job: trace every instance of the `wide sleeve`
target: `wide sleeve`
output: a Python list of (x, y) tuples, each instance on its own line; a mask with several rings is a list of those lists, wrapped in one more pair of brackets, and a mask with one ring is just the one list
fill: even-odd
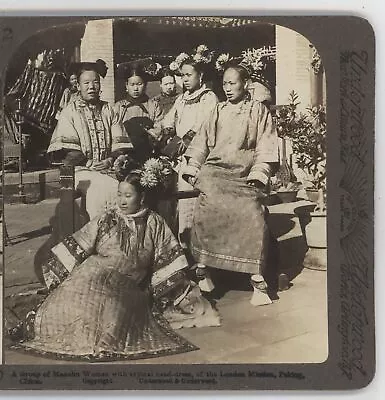
[(218, 103), (218, 99), (214, 92), (210, 91), (204, 94), (200, 100), (199, 113), (198, 117), (194, 126), (192, 130), (197, 133), (199, 132), (206, 123), (211, 117)]
[(112, 143), (111, 147), (112, 157), (115, 158), (119, 155), (133, 148), (133, 146), (129, 137), (129, 136), (124, 128), (122, 121), (123, 116), (122, 113), (123, 108), (119, 102), (110, 108), (111, 116), (111, 131)]
[(180, 103), (182, 95), (179, 95), (174, 104), (168, 112), (166, 113), (161, 122), (161, 126), (162, 130), (174, 130), (175, 132), (176, 122), (177, 112), (178, 108), (178, 104)]
[(154, 296), (159, 298), (185, 281), (184, 269), (188, 266), (187, 260), (180, 245), (163, 218), (155, 214), (151, 214), (150, 218), (153, 220), (150, 222), (153, 226), (152, 233), (155, 252), (154, 257), (153, 273), (151, 280), (151, 285)]
[(158, 138), (160, 138), (162, 130), (162, 111), (159, 102), (152, 99), (150, 100), (152, 110), (151, 117), (152, 120), (154, 125), (153, 126), (153, 131), (154, 135)]
[(48, 287), (59, 284), (61, 282), (69, 275), (75, 266), (79, 265), (89, 257), (94, 251), (99, 229), (100, 216), (92, 220), (79, 230), (73, 234), (66, 237), (63, 241), (56, 245), (51, 250), (51, 255), (45, 265), (43, 265), (43, 274), (45, 282)]
[(209, 115), (195, 136), (184, 154), (187, 164), (183, 167), (182, 174), (183, 177), (191, 176), (195, 177), (198, 173), (201, 167), (205, 161), (215, 143), (216, 127), (218, 116), (218, 104), (211, 111)]
[(64, 149), (71, 150), (77, 150), (82, 151), (81, 146), (81, 141), (78, 133), (75, 127), (73, 116), (74, 111), (71, 104), (63, 109), (59, 117), (58, 122), (54, 131), (51, 138), (50, 144), (48, 148), (47, 152), (52, 152)]
[(70, 99), (70, 92), (69, 88), (66, 88), (63, 92), (59, 105), (59, 109), (60, 111), (66, 107), (69, 103)]
[(255, 152), (253, 160), (253, 164), (247, 179), (249, 181), (257, 180), (266, 185), (268, 182), (272, 172), (276, 168), (279, 163), (279, 155), (278, 138), (271, 114), (267, 107), (260, 103), (256, 102), (252, 112), (252, 117), (256, 125), (256, 143)]

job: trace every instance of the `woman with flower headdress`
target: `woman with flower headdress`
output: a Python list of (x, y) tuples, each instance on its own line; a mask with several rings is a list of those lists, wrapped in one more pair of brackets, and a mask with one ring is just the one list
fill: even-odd
[(248, 85), (248, 89), (253, 99), (261, 102), (269, 108), (272, 103), (271, 84), (266, 77), (266, 70), (269, 64), (275, 62), (276, 54), (276, 47), (262, 47), (257, 49), (247, 49), (242, 52), (242, 64), (246, 65), (250, 73), (250, 81)]
[(250, 66), (244, 63), (239, 64), (230, 60), (224, 65), (223, 87), (227, 100), (218, 104), (205, 125), (195, 137), (184, 155), (187, 164), (182, 171), (182, 176), (197, 188), (200, 192), (194, 213), (193, 227), (191, 235), (192, 253), (198, 264), (197, 274), (204, 277), (208, 284), (210, 283), (205, 266), (250, 274), (254, 293), (251, 304), (258, 305), (272, 303), (268, 293), (268, 286), (274, 290), (277, 284), (277, 265), (269, 262), (273, 254), (268, 252), (269, 244), (273, 245), (266, 222), (266, 211), (261, 201), (264, 196), (264, 189), (279, 163), (278, 140), (270, 112), (261, 102), (253, 100), (246, 88), (250, 77)]
[(162, 218), (146, 207), (147, 192), (162, 183), (171, 172), (171, 165), (162, 159), (149, 159), (142, 170), (133, 170), (127, 174), (122, 170), (118, 171), (119, 182), (117, 196), (117, 205), (91, 221), (81, 229), (51, 249), (51, 257), (44, 266), (43, 273), (47, 289), (36, 311), (29, 312), (24, 320), (8, 332), (14, 343), (13, 347), (57, 358), (102, 361), (154, 357), (197, 349), (172, 330), (184, 327), (216, 326), (220, 325), (218, 315), (207, 300), (202, 297), (199, 287), (187, 278), (186, 272), (187, 262), (179, 244)]
[[(207, 87), (205, 83), (208, 71), (212, 63), (212, 54), (205, 45), (199, 45), (195, 54), (189, 55), (185, 53), (181, 53), (170, 65), (170, 69), (179, 73), (182, 77), (183, 84), (185, 91), (176, 100), (174, 105), (162, 121), (162, 126), (166, 137), (168, 136), (169, 142), (163, 151), (168, 155), (179, 160), (179, 164), (185, 162), (181, 157), (188, 147), (191, 141), (207, 120), (214, 109), (218, 101), (217, 97), (213, 91)], [(187, 245), (189, 241), (189, 232), (191, 228), (192, 218), (192, 214), (194, 207), (195, 199), (183, 199), (178, 202), (179, 233), (182, 244)], [(178, 191), (191, 190), (192, 186), (183, 180), (180, 175), (178, 181)]]

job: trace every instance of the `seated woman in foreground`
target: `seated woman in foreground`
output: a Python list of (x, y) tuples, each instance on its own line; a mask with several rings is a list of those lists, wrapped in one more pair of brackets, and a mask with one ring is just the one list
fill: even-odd
[(182, 173), (185, 179), (195, 186), (200, 192), (195, 208), (191, 238), (193, 256), (200, 264), (202, 276), (206, 266), (250, 274), (254, 293), (251, 304), (258, 305), (271, 303), (267, 290), (267, 285), (276, 286), (277, 282), (276, 265), (269, 265), (267, 257), (270, 236), (266, 222), (266, 210), (260, 201), (264, 196), (263, 191), (279, 161), (278, 140), (270, 112), (262, 103), (252, 100), (247, 90), (248, 71), (244, 65), (228, 64), (223, 77), (223, 86), (227, 100), (217, 106), (207, 124), (194, 138), (185, 154), (187, 165)]
[(202, 297), (198, 286), (186, 277), (187, 262), (181, 248), (162, 218), (145, 206), (144, 175), (139, 171), (131, 171), (118, 186), (117, 206), (91, 221), (81, 229), (52, 248), (52, 256), (43, 269), (44, 277), (49, 293), (34, 313), (30, 312), (25, 320), (10, 332), (11, 338), (18, 341), (18, 347), (45, 355), (68, 359), (105, 360), (153, 357), (192, 350), (196, 348), (174, 332), (173, 328), (200, 326), (219, 326), (219, 317), (207, 300)]

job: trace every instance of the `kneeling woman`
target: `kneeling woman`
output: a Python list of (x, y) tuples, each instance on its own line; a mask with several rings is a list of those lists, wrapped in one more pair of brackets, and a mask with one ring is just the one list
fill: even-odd
[(177, 353), (191, 350), (196, 348), (174, 332), (172, 328), (219, 325), (218, 316), (208, 301), (202, 297), (198, 287), (185, 276), (187, 262), (178, 243), (161, 217), (144, 206), (145, 194), (141, 184), (141, 172), (132, 172), (119, 184), (117, 205), (100, 217), (96, 218), (52, 249), (52, 257), (43, 270), (44, 277), (50, 292), (35, 312), (30, 312), (25, 321), (11, 331), (11, 337), (20, 340), (18, 346), (42, 354), (65, 358), (106, 360), (124, 358), (139, 358)]
[(197, 261), (204, 266), (250, 274), (255, 293), (251, 302), (256, 305), (272, 303), (266, 291), (266, 283), (276, 286), (276, 273), (271, 269), (277, 266), (267, 264), (267, 251), (270, 239), (266, 222), (266, 211), (261, 202), (263, 190), (279, 160), (277, 135), (273, 125), (271, 114), (265, 106), (259, 102), (252, 100), (247, 88), (248, 70), (240, 65), (228, 65), (223, 77), (223, 87), (228, 101), (218, 104), (204, 128), (194, 138), (185, 154), (188, 163), (181, 174), (200, 191), (194, 213), (192, 233), (192, 252)]

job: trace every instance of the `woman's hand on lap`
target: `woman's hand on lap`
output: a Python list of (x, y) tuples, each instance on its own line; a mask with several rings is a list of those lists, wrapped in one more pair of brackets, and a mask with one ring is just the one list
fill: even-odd
[(102, 160), (104, 161), (97, 162), (92, 165), (92, 169), (99, 171), (111, 168), (112, 166), (112, 160), (108, 158), (109, 159)]

